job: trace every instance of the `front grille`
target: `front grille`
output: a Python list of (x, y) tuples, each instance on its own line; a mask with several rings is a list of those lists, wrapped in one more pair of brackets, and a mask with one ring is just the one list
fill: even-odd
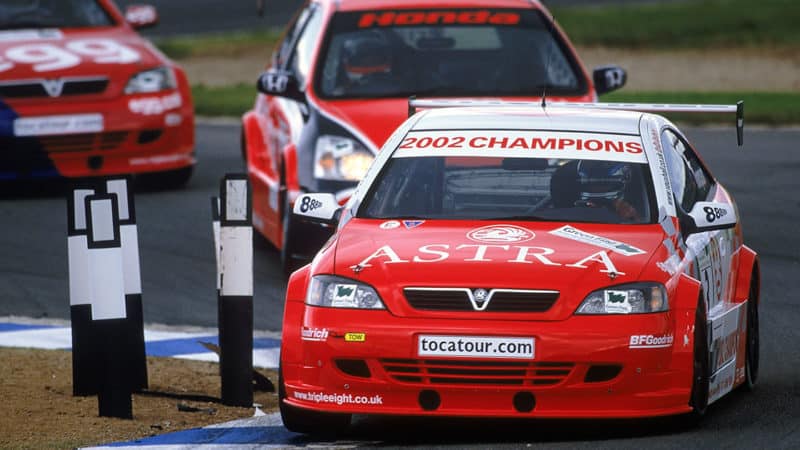
[(15, 149), (19, 152), (24, 153), (41, 149), (49, 153), (97, 151), (110, 151), (119, 148), (126, 140), (129, 132), (121, 131), (116, 132), (90, 133), (29, 137), (0, 137), (0, 148)]
[[(64, 78), (60, 80), (31, 79), (29, 80), (17, 80), (0, 82), (0, 97), (7, 98), (38, 98), (74, 96), (81, 95), (99, 94), (105, 91), (109, 83), (108, 78), (102, 77), (92, 77), (90, 78)], [(55, 85), (58, 80), (63, 83), (60, 87)]]
[(424, 385), (495, 385), (502, 386), (506, 385), (523, 386), (550, 386), (560, 383), (568, 377), (574, 368), (574, 363), (564, 362), (517, 362), (495, 361), (395, 359), (382, 359), (380, 362), (385, 372), (395, 381), (404, 383)]
[(474, 311), (497, 312), (545, 312), (550, 309), (559, 297), (559, 291), (538, 290), (491, 289), (482, 301), (477, 299), (473, 290), (465, 288), (461, 289), (443, 288), (405, 288), (404, 293), (408, 304), (413, 308), (418, 310), (441, 311)]

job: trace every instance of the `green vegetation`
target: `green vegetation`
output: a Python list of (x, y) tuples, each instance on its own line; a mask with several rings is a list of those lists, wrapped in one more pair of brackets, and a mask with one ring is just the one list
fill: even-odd
[[(760, 123), (765, 124), (800, 123), (800, 92), (627, 92), (623, 90), (602, 96), (599, 101), (606, 102), (682, 103), (734, 104), (739, 100), (745, 100), (745, 124)], [(199, 116), (239, 116), (252, 107), (257, 92), (254, 85), (238, 84), (233, 86), (211, 87), (200, 85), (192, 87), (196, 111)], [(734, 118), (717, 115), (698, 115), (675, 114), (667, 116), (677, 121), (692, 123), (719, 123), (732, 122)]]
[(153, 42), (159, 49), (170, 57), (177, 60), (186, 59), (191, 57), (236, 56), (257, 51), (263, 51), (266, 57), (270, 55), (275, 44), (280, 36), (280, 30), (267, 30), (265, 31), (256, 31), (188, 36), (184, 36), (156, 39)]
[(200, 116), (225, 116), (238, 117), (253, 106), (257, 92), (255, 82), (252, 85), (240, 84), (230, 86), (216, 87), (209, 87), (202, 85), (196, 85), (192, 87), (192, 91), (196, 114)]
[(632, 48), (661, 48), (745, 47), (766, 46), (793, 47), (800, 46), (800, 3), (796, 0), (693, 0), (680, 2), (658, 2), (650, 4), (552, 8), (551, 12), (574, 44), (585, 46), (602, 46)]
[[(600, 102), (621, 102), (715, 104), (734, 104), (739, 100), (744, 100), (745, 125), (754, 123), (769, 124), (800, 123), (800, 93), (796, 92), (627, 92), (623, 90), (605, 95), (600, 98)], [(690, 123), (724, 123), (728, 121), (733, 122), (734, 118), (717, 115), (693, 114), (672, 114), (667, 116), (672, 120)]]

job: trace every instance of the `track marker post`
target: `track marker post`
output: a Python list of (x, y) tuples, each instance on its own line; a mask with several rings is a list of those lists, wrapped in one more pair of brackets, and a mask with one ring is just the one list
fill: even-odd
[(220, 182), (220, 213), (219, 258), (221, 265), (219, 304), (219, 331), (221, 386), (221, 399), (224, 405), (251, 407), (253, 403), (253, 244), (251, 189), (246, 174), (226, 174)]
[(90, 297), (90, 285), (88, 264), (87, 229), (84, 198), (97, 192), (94, 182), (75, 183), (67, 196), (67, 207), (68, 223), (67, 236), (70, 310), (72, 353), (73, 396), (86, 396), (98, 394), (98, 380), (96, 375), (99, 369), (98, 352), (98, 343), (92, 334), (92, 313)]
[(97, 194), (84, 197), (87, 229), (88, 265), (90, 277), (90, 286), (91, 312), (94, 332), (99, 346), (100, 363), (98, 398), (99, 416), (132, 419), (132, 393), (134, 374), (132, 361), (126, 347), (129, 328), (126, 318), (126, 309), (123, 262), (120, 231), (118, 201), (116, 194)]
[(133, 371), (132, 386), (135, 392), (139, 392), (148, 388), (148, 378), (145, 345), (139, 247), (135, 210), (134, 197), (132, 192), (128, 187), (132, 185), (130, 176), (109, 178), (105, 180), (105, 191), (110, 194), (116, 194), (117, 199), (120, 234), (120, 242), (122, 251), (125, 301), (126, 307), (126, 323), (128, 330), (124, 347), (129, 353)]

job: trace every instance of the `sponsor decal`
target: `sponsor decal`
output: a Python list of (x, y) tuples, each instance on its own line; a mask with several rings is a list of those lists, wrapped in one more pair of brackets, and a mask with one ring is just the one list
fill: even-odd
[(467, 233), (467, 238), (475, 242), (492, 243), (517, 243), (529, 241), (536, 236), (533, 232), (525, 228), (513, 225), (491, 225), (475, 229)]
[(154, 164), (158, 165), (167, 164), (173, 164), (179, 162), (190, 162), (193, 160), (191, 156), (186, 154), (175, 154), (171, 155), (163, 155), (141, 158), (130, 158), (128, 162), (132, 165), (145, 165)]
[(318, 209), (322, 207), (323, 203), (313, 198), (309, 197), (303, 197), (300, 206), (300, 211), (304, 213)]
[(404, 220), (403, 223), (406, 229), (412, 229), (418, 227), (423, 224), (426, 220)]
[(665, 202), (673, 211), (674, 204), (671, 184), (666, 166), (666, 162), (663, 149), (658, 134), (657, 130), (653, 129), (651, 131), (651, 142), (655, 150), (656, 158), (656, 169), (658, 174), (659, 174), (666, 192), (664, 195), (659, 195), (661, 203)]
[(98, 132), (104, 130), (104, 120), (102, 114), (78, 114), (74, 115), (64, 115), (37, 117), (16, 118), (13, 123), (14, 136), (39, 136)]
[(516, 25), (520, 23), (520, 14), (513, 12), (507, 12), (484, 10), (439, 10), (435, 11), (392, 11), (368, 12), (361, 15), (358, 24), (358, 28), (400, 26), (431, 25)]
[[(511, 263), (532, 264), (538, 263), (550, 266), (561, 266), (584, 269), (597, 267), (601, 273), (613, 273), (617, 275), (626, 275), (617, 270), (606, 251), (600, 251), (592, 254), (572, 264), (563, 264), (552, 261), (548, 256), (554, 254), (555, 250), (543, 247), (475, 244), (463, 244), (452, 247), (448, 244), (427, 244), (418, 248), (417, 252), (408, 259), (403, 258), (389, 245), (383, 245), (351, 268), (358, 273), (365, 268), (372, 267), (371, 261), (376, 260), (383, 264), (428, 263), (437, 263), (450, 259), (452, 253), (456, 253), (456, 257), (463, 261), (476, 262), (491, 262), (500, 256), (504, 256), (503, 262)], [(589, 263), (600, 263), (596, 264), (585, 265)]]
[(315, 328), (303, 327), (301, 331), (301, 339), (308, 341), (319, 341), (323, 342), (326, 341), (329, 335), (329, 331), (325, 328)]
[(393, 157), (444, 156), (473, 156), (591, 159), (596, 159), (643, 163), (647, 162), (641, 141), (637, 136), (617, 135), (603, 135), (584, 133), (529, 131), (480, 131), (459, 130), (455, 131), (430, 131), (409, 133), (399, 146)]
[(130, 99), (128, 104), (129, 109), (132, 113), (146, 115), (158, 115), (163, 113), (168, 110), (179, 108), (182, 106), (182, 100), (181, 95), (177, 92), (168, 95), (160, 97), (143, 97)]
[(620, 242), (607, 238), (582, 231), (569, 225), (550, 231), (550, 234), (603, 248), (607, 249), (625, 256), (632, 256), (646, 253), (644, 251), (625, 243)]
[(317, 403), (324, 403), (340, 405), (350, 404), (361, 405), (383, 405), (383, 399), (381, 395), (364, 396), (347, 393), (331, 393), (308, 391), (310, 392), (300, 391), (296, 391), (292, 393), (295, 399)]
[(344, 340), (347, 342), (365, 342), (366, 340), (366, 335), (365, 333), (357, 332), (349, 332), (344, 334)]
[(340, 306), (349, 307), (353, 305), (357, 289), (357, 285), (353, 284), (335, 284), (333, 288), (334, 292), (333, 291), (332, 306), (335, 307)]
[(379, 227), (382, 229), (387, 230), (398, 228), (400, 226), (400, 222), (395, 220), (390, 220), (392, 221), (387, 221), (382, 223)]
[(466, 357), (473, 357), (499, 359), (511, 358), (516, 359), (533, 359), (535, 352), (535, 341), (533, 337), (520, 338), (516, 337), (461, 336), (435, 335), (419, 335), (417, 352), (419, 356)]
[(733, 388), (736, 365), (732, 362), (729, 363), (710, 378), (709, 383), (709, 403), (716, 401)]
[(672, 347), (674, 339), (672, 334), (658, 336), (647, 334), (630, 336), (629, 348), (633, 349), (646, 348), (663, 348)]
[(29, 65), (34, 72), (42, 72), (66, 69), (77, 66), (86, 60), (96, 64), (128, 64), (138, 62), (141, 58), (137, 51), (112, 39), (77, 39), (55, 43), (28, 43), (8, 48), (0, 56), (0, 72), (10, 70), (19, 65)]

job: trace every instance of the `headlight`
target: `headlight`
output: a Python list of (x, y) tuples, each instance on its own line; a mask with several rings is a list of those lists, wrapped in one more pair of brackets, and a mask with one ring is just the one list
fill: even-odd
[(172, 69), (167, 67), (160, 67), (140, 72), (131, 77), (124, 90), (125, 94), (144, 93), (150, 93), (177, 88), (176, 78)]
[(667, 311), (669, 307), (666, 291), (663, 285), (656, 283), (635, 283), (611, 287), (592, 292), (585, 298), (577, 310), (575, 314), (630, 314), (660, 312)]
[(326, 275), (313, 276), (305, 302), (310, 305), (339, 308), (376, 309), (385, 309), (380, 297), (371, 286), (348, 279)]
[(315, 156), (314, 177), (318, 179), (358, 181), (364, 177), (374, 158), (373, 154), (357, 141), (346, 137), (330, 135), (322, 135), (317, 140), (315, 150)]

